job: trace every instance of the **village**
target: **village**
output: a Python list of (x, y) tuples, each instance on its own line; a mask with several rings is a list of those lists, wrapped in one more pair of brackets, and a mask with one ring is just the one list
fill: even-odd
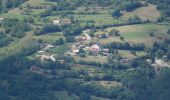
[[(63, 53), (67, 58), (67, 56), (71, 57), (77, 62), (85, 61), (88, 62), (96, 62), (105, 63), (109, 63), (108, 58), (111, 57), (115, 60), (122, 64), (128, 65), (132, 63), (135, 60), (139, 58), (137, 56), (129, 57), (120, 56), (120, 54), (116, 54), (114, 53), (108, 48), (103, 47), (101, 43), (93, 40), (94, 37), (100, 39), (106, 39), (113, 36), (113, 34), (110, 34), (106, 32), (103, 32), (103, 33), (99, 35), (99, 34), (94, 35), (93, 37), (89, 35), (91, 31), (90, 29), (87, 29), (82, 31), (82, 34), (79, 35), (75, 37), (75, 42), (70, 44), (69, 45), (67, 49), (64, 49)], [(39, 59), (41, 62), (48, 61), (58, 62), (62, 64), (65, 63), (64, 59), (57, 59), (55, 58), (59, 55), (58, 54), (50, 52), (47, 52), (53, 49), (60, 48), (60, 46), (56, 46), (52, 44), (51, 44), (46, 43), (41, 45), (41, 50), (40, 50), (36, 53), (35, 58)], [(167, 63), (166, 62), (167, 56), (163, 56), (161, 59), (155, 58), (155, 62), (153, 62), (149, 59), (146, 59), (146, 61), (154, 66), (157, 73), (159, 73), (161, 67), (170, 67), (170, 65)], [(53, 20), (53, 24), (56, 25), (67, 24), (71, 24), (71, 21), (68, 19), (64, 19), (60, 20)], [(42, 70), (37, 67), (33, 66), (30, 70)], [(120, 32), (116, 32), (116, 36), (120, 36), (121, 33)], [(136, 55), (132, 53), (131, 55)]]

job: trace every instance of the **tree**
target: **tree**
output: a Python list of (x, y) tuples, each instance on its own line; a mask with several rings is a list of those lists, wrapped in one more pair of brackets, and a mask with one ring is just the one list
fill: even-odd
[(133, 2), (128, 1), (130, 2), (125, 2), (124, 5), (124, 9), (127, 11), (131, 11), (135, 10), (135, 9), (140, 7), (144, 5), (140, 2), (138, 1), (131, 1)]
[(154, 33), (152, 32), (150, 32), (149, 36), (153, 37), (154, 35)]
[(166, 69), (162, 69), (162, 71), (160, 73), (152, 83), (152, 85), (150, 89), (151, 91), (151, 96), (149, 96), (148, 100), (169, 100), (170, 96), (170, 91), (169, 93), (170, 89), (170, 87), (169, 83), (170, 85), (170, 78), (169, 80), (170, 73), (170, 69), (168, 68), (164, 68)]
[(91, 100), (90, 94), (83, 92), (84, 93), (80, 93), (80, 100)]
[(168, 29), (167, 34), (170, 34), (170, 29)]
[(64, 42), (63, 38), (60, 38), (54, 42), (54, 45), (57, 45), (55, 46), (59, 45), (63, 45), (64, 43)]
[(117, 9), (112, 12), (112, 17), (120, 17), (121, 16), (120, 9)]
[(124, 41), (124, 37), (122, 36), (121, 35), (120, 40)]
[(74, 42), (75, 42), (75, 37), (73, 36), (66, 36), (66, 41), (67, 43)]
[(118, 30), (114, 29), (112, 29), (109, 33), (110, 36), (115, 36), (113, 35), (118, 36), (120, 35)]

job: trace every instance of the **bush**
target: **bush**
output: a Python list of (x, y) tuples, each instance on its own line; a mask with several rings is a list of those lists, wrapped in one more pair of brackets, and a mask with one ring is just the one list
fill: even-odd
[(154, 33), (152, 32), (148, 35), (152, 37), (154, 36)]
[(121, 15), (120, 9), (117, 9), (113, 11), (112, 16), (113, 17), (120, 17)]
[(168, 29), (167, 34), (170, 34), (170, 29)]
[(73, 36), (66, 36), (66, 42), (68, 43), (75, 42), (75, 37)]
[(124, 41), (124, 37), (122, 36), (121, 35), (120, 40)]
[(132, 11), (144, 5), (140, 2), (138, 1), (134, 1), (132, 2), (128, 2), (124, 4), (124, 10), (128, 11)]

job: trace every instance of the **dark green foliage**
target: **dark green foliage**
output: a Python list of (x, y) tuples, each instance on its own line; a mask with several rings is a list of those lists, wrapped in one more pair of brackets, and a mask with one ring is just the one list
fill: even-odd
[(5, 33), (9, 34), (13, 37), (21, 38), (25, 36), (25, 32), (30, 30), (30, 28), (29, 24), (23, 22), (18, 20), (19, 19), (6, 19), (2, 22), (2, 27), (5, 29)]
[(76, 27), (70, 27), (72, 28), (69, 27), (63, 31), (64, 36), (68, 36), (68, 35), (72, 36), (75, 35), (73, 36), (78, 35), (82, 33), (82, 28), (78, 26)]
[(44, 34), (56, 32), (60, 32), (61, 30), (59, 27), (59, 26), (51, 24), (48, 24), (44, 26), (43, 27), (40, 31), (40, 34)]
[[(148, 93), (148, 89), (150, 86), (152, 81), (150, 80), (154, 79), (155, 75), (155, 73), (153, 67), (149, 66), (147, 63), (142, 61), (140, 64), (141, 67), (136, 70), (135, 70), (127, 75), (126, 76), (122, 81), (123, 83), (133, 95), (133, 98), (135, 98), (131, 100), (142, 100), (146, 99), (147, 100), (148, 97), (146, 96), (150, 95)], [(128, 98), (124, 99), (126, 100)]]
[(141, 19), (137, 16), (132, 16), (134, 17), (130, 17), (128, 20), (129, 23), (132, 24), (137, 24), (142, 23)]
[(73, 36), (66, 36), (66, 41), (67, 43), (74, 42), (75, 42), (75, 37)]
[(130, 45), (132, 44), (126, 42), (125, 43), (113, 42), (105, 45), (103, 45), (103, 46), (110, 49), (117, 49), (130, 50), (143, 51), (145, 49), (145, 45), (143, 44), (134, 44)]
[(58, 38), (60, 39), (56, 40), (53, 44), (57, 46), (58, 45), (63, 45), (64, 43), (64, 42), (63, 38)]
[(6, 33), (0, 32), (0, 47), (6, 46), (14, 39), (11, 38), (6, 35), (4, 34)]
[(7, 10), (11, 8), (16, 7), (25, 2), (27, 0), (0, 0), (0, 14), (2, 12), (6, 12)]
[(120, 17), (121, 16), (120, 9), (117, 9), (113, 11), (112, 16), (113, 17)]
[(150, 55), (154, 55), (156, 57), (160, 58), (164, 56), (164, 55), (168, 56), (168, 60), (169, 59), (170, 47), (170, 40), (165, 40), (161, 43), (159, 43), (155, 42), (152, 49), (151, 48)]
[(170, 34), (170, 29), (168, 29), (167, 34)]
[(103, 7), (108, 6), (114, 3), (113, 2), (112, 0), (92, 0), (94, 1), (90, 0), (72, 0), (71, 2), (67, 0), (47, 0), (50, 1), (55, 2), (59, 2), (60, 5), (72, 6), (73, 7), (86, 6), (90, 6), (88, 5), (95, 6), (93, 5), (100, 6), (105, 6)]
[(169, 100), (170, 96), (170, 91), (169, 93), (170, 89), (170, 84), (169, 86), (170, 82), (170, 78), (169, 80), (170, 73), (170, 69), (168, 68), (163, 69), (160, 73), (161, 74), (157, 76), (156, 79), (153, 80), (152, 85), (150, 88), (150, 91), (151, 95), (147, 97), (149, 98), (146, 100)]
[(154, 33), (152, 32), (148, 35), (152, 37), (154, 36)]
[(114, 29), (112, 29), (109, 33), (110, 36), (119, 36), (120, 35), (118, 30)]
[(139, 1), (133, 1), (131, 2), (125, 2), (123, 6), (124, 8), (123, 9), (127, 11), (131, 11), (135, 10), (135, 9), (140, 7), (143, 6), (141, 2)]

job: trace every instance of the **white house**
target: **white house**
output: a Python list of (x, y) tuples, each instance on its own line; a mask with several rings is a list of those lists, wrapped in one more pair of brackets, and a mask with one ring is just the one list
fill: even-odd
[(53, 24), (56, 25), (60, 25), (61, 21), (59, 20), (53, 20)]
[(0, 21), (1, 23), (4, 19), (5, 18), (0, 17)]

